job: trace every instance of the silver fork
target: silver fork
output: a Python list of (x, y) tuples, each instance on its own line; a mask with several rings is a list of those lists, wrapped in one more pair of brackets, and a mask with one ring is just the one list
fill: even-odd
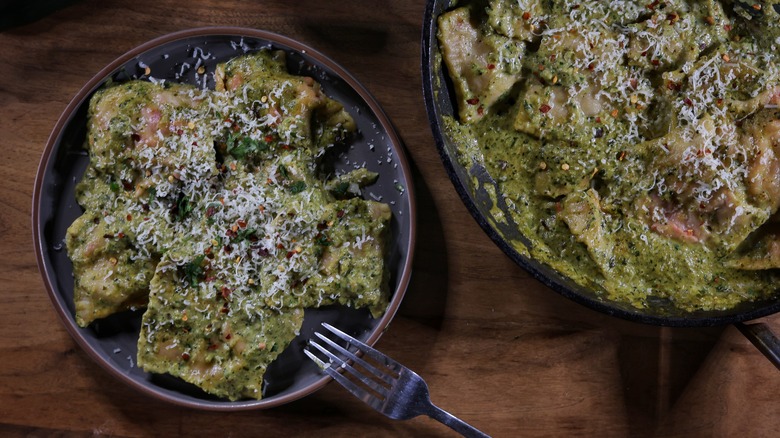
[[(329, 359), (325, 362), (307, 348), (304, 352), (330, 376), (361, 400), (376, 410), (392, 419), (405, 420), (422, 415), (426, 415), (446, 425), (466, 437), (490, 437), (477, 429), (433, 404), (430, 400), (428, 386), (419, 375), (385, 355), (326, 323), (321, 323), (325, 328), (362, 354), (362, 358), (317, 331), (315, 335), (326, 347), (312, 339), (308, 343)], [(358, 383), (348, 377), (338, 368), (342, 368), (354, 376)], [(371, 359), (376, 365), (368, 362), (363, 358)]]

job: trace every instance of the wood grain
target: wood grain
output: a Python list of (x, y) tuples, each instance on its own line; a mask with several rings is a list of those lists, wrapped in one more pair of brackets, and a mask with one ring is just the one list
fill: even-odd
[[(378, 347), (417, 371), (429, 382), (434, 402), (497, 437), (533, 436), (680, 437), (775, 436), (780, 408), (780, 375), (735, 328), (675, 329), (646, 326), (620, 320), (586, 309), (548, 290), (507, 258), (483, 233), (461, 203), (437, 155), (423, 105), (420, 71), (420, 44), (424, 3), (417, 1), (285, 1), (139, 0), (134, 2), (79, 0), (37, 21), (0, 32), (0, 237), (2, 241), (0, 328), (0, 436), (148, 436), (152, 435), (231, 436), (451, 436), (449, 429), (425, 417), (399, 423), (380, 416), (334, 384), (303, 400), (267, 411), (216, 413), (190, 410), (155, 401), (114, 380), (77, 347), (61, 325), (42, 284), (31, 239), (31, 196), (38, 162), (50, 131), (72, 96), (99, 69), (132, 47), (169, 32), (200, 26), (225, 25), (261, 28), (289, 36), (317, 48), (348, 69), (375, 95), (397, 127), (415, 169), (419, 218), (414, 276), (403, 306)], [(780, 317), (769, 317), (764, 321), (780, 333)]]

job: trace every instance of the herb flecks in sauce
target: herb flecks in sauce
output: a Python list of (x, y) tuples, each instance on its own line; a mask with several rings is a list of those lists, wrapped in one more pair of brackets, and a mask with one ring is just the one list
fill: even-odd
[[(327, 149), (348, 138), (355, 129), (354, 121), (339, 103), (327, 97), (314, 79), (288, 74), (281, 52), (262, 51), (234, 59), (217, 67), (215, 92), (183, 85), (134, 81), (102, 89), (90, 100), (87, 148), (92, 159), (77, 189), (77, 202), (87, 210), (68, 230), (67, 245), (74, 266), (76, 321), (82, 326), (126, 308), (146, 306), (138, 346), (138, 363), (144, 370), (177, 376), (213, 394), (231, 399), (261, 397), (265, 370), (299, 332), (305, 308), (334, 304), (369, 308), (375, 317), (384, 312), (388, 298), (384, 243), (391, 215), (388, 205), (355, 197), (357, 188), (373, 181), (376, 175), (364, 169), (325, 182), (317, 167)], [(352, 189), (333, 194), (332, 187), (346, 181)]]
[(762, 1), (759, 8), (745, 8), (743, 1), (656, 1), (492, 0), (468, 2), (439, 17), (439, 42), (455, 90), (460, 117), (446, 120), (446, 133), (457, 140), (459, 157), (466, 169), (480, 163), (497, 184), (508, 215), (533, 245), (517, 247), (610, 299), (643, 308), (656, 299), (668, 300), (684, 311), (727, 309), (741, 302), (775, 295), (780, 246), (774, 224), (780, 198), (780, 9), (777, 1)]

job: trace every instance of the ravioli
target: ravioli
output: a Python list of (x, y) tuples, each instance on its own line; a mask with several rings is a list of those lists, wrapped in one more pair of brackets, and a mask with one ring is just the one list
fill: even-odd
[(319, 168), (325, 154), (334, 146), (347, 143), (357, 128), (352, 118), (340, 103), (328, 97), (314, 79), (288, 74), (283, 52), (262, 50), (216, 66), (216, 90), (205, 90), (186, 85), (140, 81), (116, 84), (97, 92), (90, 102), (87, 144), (91, 161), (77, 189), (77, 200), (86, 212), (69, 227), (66, 244), (74, 267), (74, 298), (77, 322), (81, 327), (125, 309), (145, 307), (138, 345), (138, 365), (149, 372), (172, 374), (224, 399), (261, 398), (265, 370), (299, 332), (304, 309), (334, 304), (367, 308), (378, 318), (388, 304), (388, 271), (384, 263), (391, 216), (389, 205), (359, 198), (360, 188), (376, 180), (376, 175), (363, 168), (326, 178)]
[[(777, 1), (742, 2), (727, 0), (598, 1), (594, 0), (489, 0), (460, 3), (440, 16), (438, 38), (443, 60), (456, 91), (459, 116), (445, 119), (445, 131), (456, 141), (460, 163), (467, 169), (480, 164), (498, 187), (496, 205), (507, 205), (505, 214), (531, 244), (513, 242), (517, 248), (596, 292), (598, 298), (643, 309), (663, 307), (679, 313), (730, 309), (742, 302), (772, 298), (777, 294), (779, 244), (776, 223), (780, 198), (780, 7)], [(491, 84), (493, 59), (502, 60), (494, 66), (521, 64), (519, 69), (501, 87), (496, 99), (481, 100), (480, 117), (474, 117), (474, 103), (463, 84)], [(523, 50), (510, 59), (501, 48), (486, 43), (504, 39)], [(469, 40), (472, 50), (459, 50)]]
[(265, 371), (270, 363), (279, 356), (297, 334), (303, 322), (303, 307), (276, 309), (260, 306), (249, 310), (241, 308), (242, 302), (252, 301), (251, 291), (216, 291), (209, 287), (190, 287), (186, 272), (164, 258), (151, 284), (150, 302), (143, 318), (143, 325), (138, 343), (138, 365), (149, 372), (167, 373), (196, 385), (212, 394), (233, 400), (244, 398), (261, 398)]

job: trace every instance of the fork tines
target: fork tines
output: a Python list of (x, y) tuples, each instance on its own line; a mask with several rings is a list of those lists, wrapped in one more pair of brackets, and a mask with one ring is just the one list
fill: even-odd
[[(402, 368), (400, 364), (374, 349), (330, 325), (323, 322), (325, 328), (347, 344), (347, 349), (321, 333), (315, 332), (315, 335), (325, 346), (313, 340), (308, 343), (327, 357), (328, 361), (323, 361), (308, 349), (303, 351), (322, 368), (326, 373), (345, 387), (354, 395), (376, 408), (384, 400)], [(351, 379), (337, 369), (342, 368), (355, 378)], [(357, 354), (348, 350), (354, 346), (357, 350)], [(376, 399), (374, 404), (370, 402), (372, 397)], [(366, 359), (370, 360), (375, 363), (369, 363)], [(360, 372), (361, 368), (367, 372)]]

